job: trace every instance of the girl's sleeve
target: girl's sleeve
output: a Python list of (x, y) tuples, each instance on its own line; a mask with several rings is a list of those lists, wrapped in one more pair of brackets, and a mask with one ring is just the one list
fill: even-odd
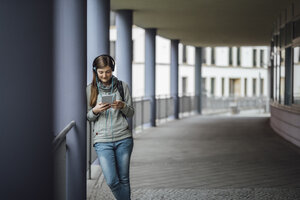
[(122, 113), (126, 115), (125, 116), (130, 118), (131, 117), (134, 115), (134, 109), (132, 101), (132, 97), (131, 97), (129, 88), (127, 84), (123, 82), (124, 91), (125, 101), (125, 105), (121, 110)]
[(96, 115), (93, 113), (92, 108), (90, 105), (90, 101), (91, 89), (91, 85), (89, 85), (89, 87), (88, 85), (86, 89), (87, 101), (87, 119), (90, 121), (94, 121), (99, 117), (100, 113), (99, 113)]

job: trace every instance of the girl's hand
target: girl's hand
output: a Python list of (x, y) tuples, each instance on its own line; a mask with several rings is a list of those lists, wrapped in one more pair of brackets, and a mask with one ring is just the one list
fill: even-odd
[(111, 104), (99, 102), (97, 105), (96, 103), (96, 106), (91, 110), (96, 114), (97, 114), (101, 112), (105, 111), (111, 107)]
[(115, 109), (120, 109), (124, 108), (125, 104), (123, 101), (117, 100), (116, 101), (115, 100), (113, 104), (111, 104), (111, 107)]

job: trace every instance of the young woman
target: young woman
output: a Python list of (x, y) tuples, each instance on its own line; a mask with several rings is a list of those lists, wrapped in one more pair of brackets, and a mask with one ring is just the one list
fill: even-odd
[[(107, 184), (110, 188), (113, 194), (117, 200), (131, 200), (131, 194), (129, 174), (130, 159), (133, 147), (133, 142), (132, 133), (128, 125), (127, 118), (132, 117), (134, 113), (134, 109), (132, 103), (132, 98), (127, 84), (117, 79), (112, 73), (114, 71), (115, 63), (112, 57), (108, 55), (101, 55), (96, 57), (93, 63), (93, 82), (87, 86), (87, 102), (88, 106), (87, 111), (87, 119), (94, 122), (93, 137), (94, 139), (93, 146), (97, 154)], [(112, 104), (102, 102), (102, 97), (106, 95), (112, 95), (114, 100)]]

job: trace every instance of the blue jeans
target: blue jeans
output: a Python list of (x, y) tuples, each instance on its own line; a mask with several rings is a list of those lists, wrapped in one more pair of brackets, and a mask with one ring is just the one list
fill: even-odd
[(96, 152), (102, 169), (103, 174), (107, 184), (110, 188), (114, 196), (118, 200), (131, 200), (131, 193), (129, 177), (129, 173), (130, 159), (133, 147), (133, 138), (129, 137), (115, 142), (97, 142), (94, 146)]

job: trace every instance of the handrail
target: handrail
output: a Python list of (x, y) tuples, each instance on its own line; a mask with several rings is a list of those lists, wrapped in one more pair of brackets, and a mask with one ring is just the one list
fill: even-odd
[(59, 147), (61, 143), (62, 143), (65, 138), (67, 134), (70, 130), (72, 127), (76, 125), (76, 122), (73, 120), (56, 136), (52, 143), (54, 147), (53, 151), (55, 152)]

